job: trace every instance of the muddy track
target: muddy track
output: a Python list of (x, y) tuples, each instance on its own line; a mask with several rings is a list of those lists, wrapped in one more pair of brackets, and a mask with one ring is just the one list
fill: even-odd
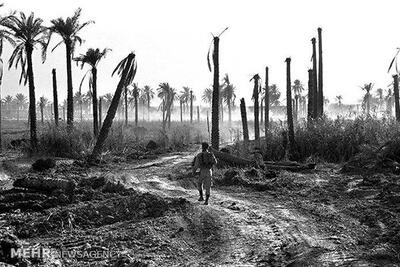
[[(207, 207), (197, 201), (197, 192), (194, 185), (194, 178), (181, 174), (188, 173), (191, 161), (195, 153), (189, 152), (176, 155), (169, 155), (157, 160), (135, 166), (124, 165), (116, 174), (123, 176), (127, 186), (143, 192), (148, 192), (164, 197), (181, 197), (187, 199), (193, 204), (192, 208), (179, 218), (182, 231), (179, 235), (178, 241), (187, 244), (186, 263), (195, 266), (199, 264), (219, 265), (282, 266), (291, 266), (354, 265), (370, 266), (358, 253), (356, 243), (345, 228), (340, 235), (334, 224), (295, 208), (290, 201), (289, 195), (286, 202), (283, 197), (278, 197), (272, 192), (257, 192), (237, 187), (220, 187), (212, 189), (211, 204)], [(177, 175), (184, 176), (176, 181)]]

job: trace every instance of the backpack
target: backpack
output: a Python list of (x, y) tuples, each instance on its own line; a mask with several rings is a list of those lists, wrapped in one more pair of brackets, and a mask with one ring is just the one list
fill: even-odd
[(214, 158), (212, 153), (208, 152), (202, 152), (201, 154), (200, 152), (199, 158), (200, 168), (206, 168), (211, 169), (214, 164)]

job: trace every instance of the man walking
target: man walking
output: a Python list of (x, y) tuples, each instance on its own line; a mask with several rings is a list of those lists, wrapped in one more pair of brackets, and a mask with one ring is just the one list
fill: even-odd
[(209, 147), (208, 143), (203, 142), (202, 145), (202, 152), (198, 154), (195, 158), (193, 167), (192, 171), (194, 176), (198, 168), (200, 172), (198, 180), (198, 188), (200, 196), (198, 201), (203, 201), (203, 187), (205, 191), (205, 200), (204, 205), (208, 205), (208, 201), (210, 196), (210, 192), (212, 176), (212, 168), (217, 162), (215, 156), (209, 151)]

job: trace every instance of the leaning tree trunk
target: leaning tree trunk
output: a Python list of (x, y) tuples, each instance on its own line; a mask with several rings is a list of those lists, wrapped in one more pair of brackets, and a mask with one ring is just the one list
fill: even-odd
[[(129, 125), (128, 124), (128, 90), (127, 86), (125, 86), (124, 95), (125, 112), (125, 126)], [(137, 106), (134, 107), (137, 109)], [(135, 101), (136, 103), (136, 100)]]
[(247, 119), (247, 115), (245, 101), (243, 97), (240, 101), (241, 118), (242, 120), (243, 136), (245, 143), (248, 143), (249, 139), (248, 124)]
[(317, 74), (317, 65), (316, 46), (316, 42), (315, 38), (312, 38), (312, 42), (313, 54), (312, 53), (313, 73), (312, 71), (313, 77), (312, 81), (313, 83), (313, 118), (315, 119), (317, 118), (319, 113), (318, 106), (318, 93)]
[(99, 126), (98, 122), (99, 120), (98, 115), (98, 111), (97, 92), (97, 68), (93, 67), (91, 71), (92, 71), (92, 95), (93, 115), (93, 124), (94, 136), (96, 137), (98, 136)]
[(307, 116), (308, 122), (311, 122), (312, 118), (313, 120), (314, 110), (314, 105), (313, 92), (314, 94), (313, 85), (313, 73), (312, 69), (309, 69), (308, 72), (308, 99)]
[(190, 123), (193, 123), (193, 93), (194, 92), (190, 91)]
[(400, 122), (400, 111), (399, 94), (399, 85), (398, 76), (397, 74), (393, 76), (394, 82), (394, 92), (395, 110), (395, 117), (397, 122)]
[(289, 136), (289, 153), (292, 157), (293, 156), (295, 140), (294, 139), (294, 130), (293, 119), (292, 106), (291, 85), (291, 76), (290, 67), (291, 59), (287, 57), (286, 61), (287, 67), (286, 82), (287, 82), (286, 86), (287, 110), (287, 120)]
[(323, 69), (322, 50), (322, 29), (320, 28), (318, 28), (318, 46), (319, 44), (318, 53), (319, 54), (318, 61), (318, 92), (319, 112), (319, 116), (322, 116), (324, 112), (324, 104), (323, 85)]
[(269, 95), (269, 71), (268, 67), (266, 67), (265, 71), (265, 113), (264, 124), (265, 130), (265, 134), (266, 136), (269, 128), (269, 108), (270, 104)]
[(54, 113), (55, 125), (58, 126), (59, 119), (58, 108), (58, 101), (57, 86), (56, 73), (56, 69), (52, 69), (52, 73), (53, 89), (53, 103)]
[(99, 101), (98, 105), (99, 113), (98, 112), (99, 116), (97, 117), (99, 117), (98, 126), (100, 129), (102, 126), (102, 97), (99, 97)]
[[(98, 138), (92, 153), (89, 160), (94, 160), (99, 157), (103, 147), (105, 141), (107, 137), (111, 127), (118, 108), (119, 103), (124, 86), (126, 86), (126, 80), (128, 73), (130, 69), (125, 67), (123, 71), (119, 82), (112, 100), (105, 119), (100, 131)], [(134, 60), (135, 56), (134, 54), (130, 54), (128, 58), (125, 66), (131, 66), (133, 60)]]
[(67, 79), (67, 123), (69, 127), (73, 126), (74, 114), (73, 92), (72, 75), (72, 71), (71, 62), (72, 52), (71, 43), (66, 43), (66, 49)]
[(219, 95), (219, 37), (214, 37), (213, 40), (214, 45), (213, 58), (214, 71), (213, 80), (213, 84), (212, 107), (212, 122), (211, 141), (212, 147), (217, 150), (219, 150), (219, 104), (220, 106)]
[(29, 106), (30, 128), (30, 135), (31, 149), (34, 153), (37, 149), (37, 136), (36, 115), (36, 106), (35, 93), (34, 78), (33, 69), (32, 56), (33, 48), (31, 45), (27, 45), (26, 47), (27, 65), (27, 71), (29, 86)]
[(138, 124), (138, 95), (136, 92), (134, 97), (135, 105), (135, 125), (137, 128)]
[(259, 85), (259, 79), (260, 78), (256, 77), (254, 79), (254, 87), (253, 91), (254, 103), (254, 125), (255, 137), (255, 141), (259, 141), (260, 137), (259, 124)]

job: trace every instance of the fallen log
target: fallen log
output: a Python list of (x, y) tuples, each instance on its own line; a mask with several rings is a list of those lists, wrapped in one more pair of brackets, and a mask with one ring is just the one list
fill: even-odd
[(236, 166), (250, 166), (254, 165), (254, 161), (246, 159), (226, 153), (222, 152), (216, 150), (211, 148), (211, 152), (215, 155), (216, 158), (219, 162), (219, 164), (224, 164)]
[(307, 170), (311, 170), (315, 169), (316, 163), (302, 164), (292, 162), (289, 164), (286, 163), (288, 162), (265, 162), (265, 167), (269, 169), (278, 170), (285, 170), (294, 172)]
[(24, 177), (18, 179), (14, 181), (13, 186), (15, 187), (19, 187), (41, 191), (51, 192), (57, 189), (60, 189), (66, 192), (72, 192), (75, 188), (76, 186), (74, 181), (63, 179), (56, 178), (36, 177)]

